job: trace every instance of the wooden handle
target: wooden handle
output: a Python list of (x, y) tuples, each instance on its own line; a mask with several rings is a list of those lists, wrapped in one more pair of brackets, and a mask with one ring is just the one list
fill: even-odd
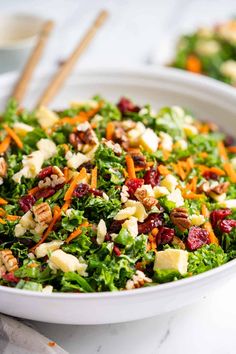
[(55, 24), (51, 21), (47, 21), (43, 26), (43, 27), (39, 35), (39, 37), (35, 47), (34, 48), (27, 62), (17, 83), (14, 88), (13, 93), (12, 91), (12, 96), (20, 103), (23, 98), (35, 68), (40, 59), (50, 34)]
[(37, 106), (38, 107), (42, 105), (47, 105), (51, 101), (58, 91), (72, 70), (76, 62), (81, 55), (88, 46), (94, 37), (98, 29), (102, 26), (108, 15), (107, 11), (101, 11), (92, 25), (88, 30), (84, 36), (81, 41), (70, 56), (66, 61), (60, 68), (38, 101)]

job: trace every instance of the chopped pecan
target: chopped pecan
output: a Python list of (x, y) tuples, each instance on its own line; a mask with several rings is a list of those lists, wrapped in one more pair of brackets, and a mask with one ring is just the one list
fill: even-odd
[(139, 149), (132, 149), (134, 150), (130, 150), (130, 155), (132, 156), (134, 163), (135, 167), (141, 167), (145, 168), (147, 165), (145, 156), (143, 155)]
[(0, 257), (2, 265), (3, 266), (4, 266), (8, 273), (9, 272), (13, 272), (18, 269), (18, 264), (17, 260), (12, 253), (12, 251), (8, 249), (6, 249), (1, 251), (0, 252)]
[(51, 209), (48, 203), (44, 202), (34, 206), (32, 209), (35, 217), (35, 221), (41, 224), (49, 224), (52, 219), (52, 214)]
[(184, 231), (188, 229), (191, 225), (191, 223), (189, 219), (188, 218), (188, 213), (186, 208), (180, 207), (178, 208), (173, 209), (170, 215), (170, 218), (173, 224), (178, 227), (180, 231)]
[(142, 271), (138, 270), (137, 270), (135, 274), (133, 275), (132, 279), (129, 279), (126, 284), (126, 289), (129, 290), (142, 287), (145, 283), (151, 283), (152, 281), (152, 279), (151, 279), (145, 275)]
[(220, 183), (216, 186), (212, 188), (210, 188), (210, 191), (216, 193), (214, 194), (220, 195), (227, 192), (229, 185), (230, 185), (229, 182), (223, 182), (225, 183)]
[(138, 188), (134, 194), (137, 199), (143, 204), (146, 209), (150, 209), (155, 206), (158, 202), (153, 196), (148, 196), (147, 191), (141, 187), (142, 188)]
[(184, 243), (179, 237), (175, 236), (174, 236), (172, 241), (172, 245), (178, 246), (179, 248), (184, 250), (186, 248)]
[(120, 124), (117, 123), (115, 126), (115, 130), (113, 135), (113, 139), (112, 139), (115, 143), (119, 143), (126, 151), (129, 147), (129, 140), (124, 129), (122, 128)]
[(4, 158), (2, 157), (0, 157), (0, 177), (5, 177), (7, 172), (7, 164)]

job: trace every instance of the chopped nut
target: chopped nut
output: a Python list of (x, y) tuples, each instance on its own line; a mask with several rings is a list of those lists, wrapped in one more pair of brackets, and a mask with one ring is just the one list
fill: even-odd
[(186, 248), (184, 243), (179, 237), (175, 236), (174, 236), (172, 241), (172, 245), (178, 246), (179, 248), (184, 250)]
[(36, 222), (40, 223), (41, 224), (49, 224), (52, 219), (52, 214), (51, 209), (48, 203), (44, 202), (37, 205), (36, 204), (33, 208), (33, 212), (35, 217)]
[(210, 191), (218, 195), (220, 195), (227, 192), (229, 185), (230, 185), (229, 182), (223, 182), (225, 183), (221, 183), (216, 186), (212, 188), (210, 188)]
[(7, 164), (4, 158), (2, 157), (0, 157), (0, 177), (5, 177), (7, 172)]
[(0, 257), (2, 265), (6, 267), (7, 272), (12, 272), (18, 269), (18, 264), (17, 260), (12, 253), (12, 251), (8, 249), (5, 249), (0, 251)]
[(128, 190), (129, 190), (127, 186), (125, 185), (123, 185), (122, 188), (120, 195), (121, 195), (121, 201), (122, 203), (126, 203), (128, 201), (129, 197), (129, 195)]
[(112, 149), (112, 150), (116, 155), (120, 156), (122, 153), (122, 149), (120, 145), (121, 144), (115, 143), (111, 140), (107, 140), (103, 138), (102, 141), (103, 144), (107, 147), (111, 149)]
[(150, 209), (156, 205), (157, 204), (157, 200), (152, 196), (148, 196), (148, 193), (146, 189), (144, 189), (141, 187), (142, 188), (138, 188), (135, 193), (135, 197), (143, 204), (146, 209)]
[(57, 175), (59, 177), (64, 177), (64, 174), (60, 168), (56, 166), (53, 166), (52, 168), (53, 174)]
[(129, 290), (142, 287), (145, 283), (151, 283), (152, 281), (152, 279), (148, 278), (142, 271), (138, 270), (137, 270), (135, 274), (133, 275), (132, 279), (129, 279), (126, 283), (126, 290)]
[(178, 208), (173, 209), (170, 215), (170, 218), (173, 224), (178, 227), (180, 231), (184, 231), (190, 227), (191, 225), (191, 223), (188, 218), (188, 214), (187, 209), (182, 207), (178, 207)]

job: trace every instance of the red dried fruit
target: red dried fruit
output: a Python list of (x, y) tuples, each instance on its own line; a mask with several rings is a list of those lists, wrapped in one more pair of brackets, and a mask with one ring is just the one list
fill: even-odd
[(51, 175), (52, 173), (53, 175), (53, 167), (51, 166), (49, 166), (44, 168), (39, 172), (38, 177), (40, 180), (45, 178)]
[(128, 192), (131, 197), (133, 197), (133, 196), (137, 189), (141, 187), (144, 183), (144, 180), (139, 178), (131, 178), (133, 179), (128, 179), (125, 183), (125, 184), (128, 188)]
[(194, 226), (190, 228), (189, 231), (186, 243), (187, 246), (190, 251), (194, 251), (206, 244), (207, 244), (210, 242), (209, 237), (209, 232), (206, 230), (199, 227), (196, 227)]
[(89, 189), (90, 189), (88, 184), (80, 183), (75, 190), (73, 194), (75, 196), (78, 198), (80, 198), (84, 196), (89, 193)]
[(157, 245), (162, 245), (170, 243), (173, 239), (175, 235), (174, 229), (173, 229), (166, 227), (163, 226), (159, 228), (159, 231), (156, 237), (156, 241)]
[(125, 221), (123, 220), (113, 220), (111, 224), (109, 230), (110, 233), (117, 233), (121, 230), (123, 222)]
[(227, 219), (220, 221), (219, 226), (219, 227), (222, 233), (230, 233), (235, 226), (236, 228), (236, 220), (228, 219)]
[(146, 234), (150, 232), (155, 228), (157, 228), (162, 225), (162, 219), (160, 214), (154, 213), (152, 214), (150, 214), (143, 223), (139, 223), (138, 226), (138, 232), (139, 234), (143, 233)]
[(110, 234), (108, 232), (105, 236), (105, 241), (111, 241), (112, 239)]
[(118, 108), (122, 114), (124, 114), (128, 112), (139, 112), (140, 108), (139, 107), (134, 105), (130, 100), (124, 97), (122, 97), (117, 105)]
[(121, 252), (119, 248), (117, 247), (119, 246), (114, 245), (113, 250), (116, 255), (119, 256), (121, 255)]
[(221, 220), (223, 220), (233, 212), (230, 209), (226, 208), (224, 209), (220, 209), (212, 211), (210, 215), (210, 220), (213, 227), (214, 228), (216, 228), (218, 224)]
[(89, 189), (89, 192), (93, 194), (94, 196), (98, 196), (102, 197), (103, 195), (103, 191), (95, 189)]
[(203, 177), (208, 180), (218, 180), (219, 176), (215, 173), (211, 171), (207, 170), (209, 171), (205, 171), (203, 174)]
[(234, 145), (235, 141), (235, 138), (230, 135), (227, 135), (224, 140), (224, 145), (227, 147)]
[(8, 273), (6, 274), (7, 273), (2, 274), (2, 278), (7, 281), (10, 282), (14, 283), (18, 283), (20, 279), (15, 276), (13, 272)]
[(21, 197), (19, 201), (20, 208), (26, 213), (27, 211), (31, 209), (31, 207), (35, 204), (36, 200), (34, 196), (30, 195), (26, 195), (22, 197)]
[(35, 195), (35, 197), (37, 200), (43, 198), (48, 198), (55, 194), (56, 190), (54, 188), (48, 187), (44, 189), (40, 189)]
[(153, 168), (152, 168), (146, 172), (144, 176), (144, 180), (145, 184), (149, 184), (153, 187), (159, 184), (160, 180), (160, 174), (157, 169)]

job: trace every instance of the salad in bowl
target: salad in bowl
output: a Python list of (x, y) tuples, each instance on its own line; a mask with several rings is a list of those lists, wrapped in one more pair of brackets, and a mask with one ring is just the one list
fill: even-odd
[(116, 105), (97, 96), (87, 102), (73, 102), (63, 111), (54, 111), (42, 106), (37, 111), (29, 112), (19, 107), (16, 102), (10, 101), (0, 121), (0, 285), (47, 293), (54, 292), (74, 292), (78, 293), (128, 290), (161, 284), (196, 275), (219, 266), (236, 257), (236, 147), (233, 140), (211, 122), (203, 122), (193, 117), (190, 112), (178, 106), (166, 107), (157, 112), (149, 105), (139, 106), (123, 96)]

